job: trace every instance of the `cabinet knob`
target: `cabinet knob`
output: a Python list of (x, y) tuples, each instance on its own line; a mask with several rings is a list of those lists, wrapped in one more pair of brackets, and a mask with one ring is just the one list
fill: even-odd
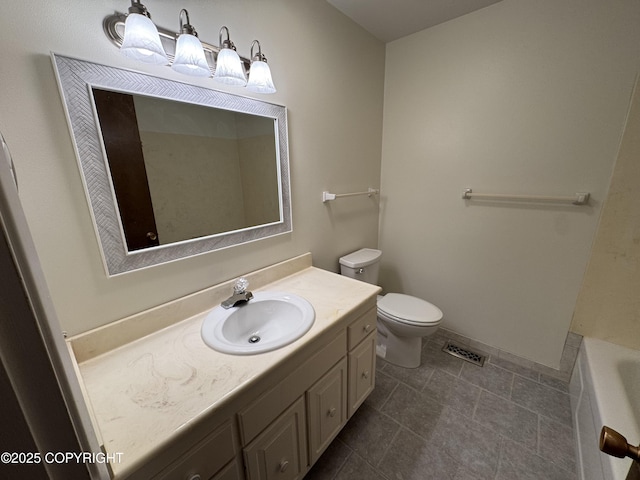
[[(146, 235), (146, 237), (150, 240), (155, 241), (157, 238), (157, 234), (154, 232), (148, 232)], [(190, 478), (189, 480), (191, 480)]]
[(370, 374), (369, 371), (366, 371), (362, 373), (362, 378), (364, 379), (368, 379)]
[(370, 326), (372, 325), (368, 324), (367, 325), (363, 327), (363, 331), (366, 333), (370, 332), (372, 327)]
[(287, 469), (289, 465), (289, 462), (285, 459), (284, 459), (280, 462), (279, 466), (279, 470), (284, 473)]
[(194, 474), (190, 476), (189, 476), (187, 480), (201, 480), (202, 477), (198, 474)]
[(337, 408), (333, 407), (328, 410), (327, 415), (330, 417), (335, 417), (336, 413), (336, 409)]

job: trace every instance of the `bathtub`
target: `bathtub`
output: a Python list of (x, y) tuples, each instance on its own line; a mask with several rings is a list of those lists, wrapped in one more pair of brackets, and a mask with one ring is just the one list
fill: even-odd
[(570, 387), (578, 466), (578, 476), (580, 480), (625, 480), (632, 463), (630, 459), (621, 459), (609, 456), (599, 451), (599, 434), (603, 425), (607, 425), (625, 436), (628, 442), (635, 445), (640, 444), (640, 351), (623, 347), (593, 338), (584, 338), (580, 348), (577, 361), (573, 371)]

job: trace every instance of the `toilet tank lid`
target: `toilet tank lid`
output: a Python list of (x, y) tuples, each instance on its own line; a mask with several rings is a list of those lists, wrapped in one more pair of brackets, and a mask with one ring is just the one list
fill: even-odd
[(379, 250), (367, 248), (364, 248), (347, 255), (339, 259), (340, 264), (350, 268), (361, 268), (372, 264), (378, 261), (381, 256), (382, 252)]

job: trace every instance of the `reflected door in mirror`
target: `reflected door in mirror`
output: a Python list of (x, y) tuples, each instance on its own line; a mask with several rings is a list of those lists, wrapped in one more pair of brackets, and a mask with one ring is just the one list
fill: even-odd
[(103, 136), (103, 140), (108, 160), (108, 164), (121, 217), (122, 226), (128, 250), (131, 251), (159, 245), (159, 241), (141, 142), (133, 98), (131, 95), (94, 88), (93, 94)]

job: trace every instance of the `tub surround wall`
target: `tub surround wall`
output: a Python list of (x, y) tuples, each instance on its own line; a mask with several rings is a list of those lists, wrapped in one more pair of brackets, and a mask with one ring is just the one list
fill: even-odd
[[(0, 20), (0, 38), (6, 46), (0, 58), (7, 67), (0, 71), (0, 106), (0, 128), (12, 152), (20, 185), (20, 196), (62, 328), (72, 335), (86, 331), (302, 253), (313, 250), (315, 265), (336, 271), (338, 256), (364, 245), (377, 245), (379, 211), (375, 202), (359, 198), (327, 207), (320, 200), (322, 190), (353, 191), (379, 185), (384, 71), (384, 45), (325, 2), (314, 0), (224, 0), (213, 2), (153, 2), (148, 7), (156, 24), (177, 31), (179, 8), (187, 8), (201, 38), (216, 44), (219, 28), (226, 24), (240, 53), (248, 56), (252, 39), (258, 38), (269, 61), (278, 93), (267, 96), (197, 78), (182, 76), (165, 67), (146, 65), (123, 57), (103, 33), (102, 20), (115, 11), (125, 12), (130, 4), (125, 0), (108, 0), (90, 5), (77, 0), (62, 3), (37, 0), (28, 5), (23, 2), (8, 2)], [(52, 52), (256, 98), (287, 106), (288, 115), (294, 232), (113, 278), (106, 278), (50, 58)], [(29, 18), (28, 22), (14, 21)]]
[(640, 350), (640, 267), (640, 213), (638, 209), (640, 202), (640, 161), (640, 83), (636, 83), (635, 89), (619, 153), (602, 213), (591, 256), (576, 306), (571, 329), (585, 336), (594, 337), (624, 346)]
[(582, 342), (570, 384), (573, 418), (575, 430), (580, 480), (625, 480), (632, 463), (630, 458), (621, 459), (609, 456), (599, 451), (598, 444), (601, 427), (606, 425), (624, 435), (630, 444), (637, 446), (640, 442), (640, 386), (637, 381), (640, 370), (640, 351), (624, 347), (598, 339), (585, 337)]
[[(640, 5), (637, 1), (564, 0), (505, 0), (479, 11), (387, 44), (383, 135), (382, 200), (379, 247), (383, 252), (380, 281), (384, 290), (403, 292), (429, 300), (443, 309), (445, 327), (482, 342), (555, 368), (559, 363), (623, 131), (640, 56)], [(526, 206), (510, 203), (465, 201), (460, 198), (465, 187), (481, 193), (513, 193), (568, 196), (579, 190), (593, 193), (588, 207), (558, 206)]]

